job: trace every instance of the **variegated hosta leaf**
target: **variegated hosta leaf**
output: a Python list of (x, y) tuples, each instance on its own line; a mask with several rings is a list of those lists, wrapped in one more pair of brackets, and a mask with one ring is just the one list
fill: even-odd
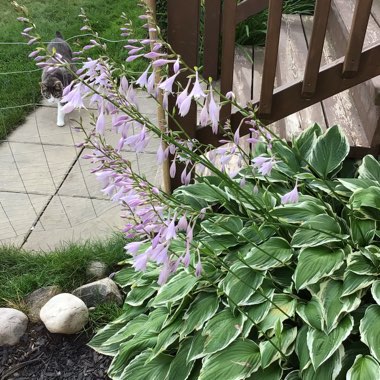
[(219, 297), (214, 293), (204, 293), (199, 294), (191, 304), (185, 314), (183, 318), (184, 322), (180, 334), (182, 336), (186, 336), (194, 330), (199, 330), (203, 325), (206, 322), (215, 315), (218, 309), (219, 305)]
[(253, 372), (259, 368), (260, 364), (260, 353), (259, 348), (252, 340), (244, 340), (240, 338), (231, 344), (228, 348), (206, 357), (198, 380), (238, 380), (245, 379), (250, 376)]
[(307, 345), (307, 336), (308, 328), (305, 324), (298, 330), (298, 334), (296, 339), (295, 350), (298, 357), (300, 374), (302, 374), (304, 370), (310, 366), (311, 366), (311, 362), (309, 352)]
[(356, 292), (361, 289), (363, 289), (369, 286), (374, 282), (376, 278), (375, 276), (359, 275), (349, 271), (346, 271), (344, 276), (343, 291), (342, 296), (347, 296), (352, 294)]
[(341, 128), (337, 126), (333, 126), (326, 131), (323, 135), (318, 137), (312, 148), (310, 158), (310, 164), (313, 169), (317, 171), (323, 179), (326, 179), (329, 173), (330, 173), (339, 167), (347, 156), (349, 152), (349, 143)]
[(311, 361), (315, 370), (317, 370), (324, 362), (330, 358), (350, 334), (353, 327), (353, 318), (350, 316), (346, 316), (338, 325), (335, 329), (328, 334), (321, 331), (310, 328), (307, 334), (307, 344)]
[(372, 261), (365, 257), (362, 252), (356, 252), (348, 256), (347, 261), (347, 270), (356, 274), (361, 275), (375, 275), (379, 274), (377, 269), (374, 265)]
[(270, 212), (271, 215), (286, 221), (290, 223), (300, 223), (304, 222), (308, 220), (314, 216), (322, 214), (326, 214), (326, 208), (322, 207), (314, 202), (309, 201), (305, 201), (297, 204), (288, 204), (277, 207)]
[(195, 360), (204, 357), (206, 354), (202, 351), (204, 351), (204, 345), (206, 340), (206, 336), (202, 335), (202, 330), (201, 330), (197, 332), (196, 332), (194, 336), (193, 335), (191, 345), (186, 359), (188, 363)]
[(260, 368), (256, 371), (251, 374), (251, 376), (246, 380), (258, 380), (256, 379), (263, 380), (281, 380), (283, 371), (279, 364), (277, 363), (273, 363), (273, 364), (265, 369)]
[(379, 306), (380, 304), (380, 280), (379, 280), (375, 282), (374, 282), (371, 289), (371, 293), (373, 297)]
[(331, 217), (325, 214), (321, 214), (311, 218), (305, 222), (297, 229), (292, 238), (291, 245), (294, 248), (316, 247), (333, 242), (340, 242), (348, 237), (341, 234), (341, 229), (339, 223)]
[(302, 249), (300, 253), (297, 266), (294, 275), (295, 284), (297, 289), (304, 289), (308, 285), (313, 284), (319, 281), (323, 278), (332, 274), (344, 264), (344, 251), (341, 249), (332, 249), (322, 246), (320, 247)]
[(249, 299), (244, 302), (241, 303), (242, 306), (248, 306), (260, 304), (268, 300), (272, 301), (274, 294), (275, 290), (274, 286), (272, 282), (265, 279), (261, 287), (260, 285), (259, 291), (256, 291)]
[(245, 318), (242, 314), (236, 315), (238, 316), (233, 315), (230, 309), (225, 309), (217, 314), (206, 323), (202, 333), (206, 338), (204, 349), (204, 354), (211, 354), (221, 350), (226, 347), (237, 338), (242, 331)]
[(152, 285), (144, 285), (146, 286), (132, 287), (127, 296), (125, 300), (125, 303), (131, 306), (139, 306), (141, 305), (157, 291), (157, 287)]
[(353, 365), (348, 372), (346, 379), (349, 380), (378, 380), (380, 375), (380, 366), (378, 362), (372, 357), (368, 355), (366, 356), (358, 355), (355, 360)]
[(342, 298), (343, 288), (343, 284), (341, 281), (333, 280), (328, 280), (320, 283), (320, 290), (318, 294), (319, 299), (321, 300), (324, 312), (324, 331), (328, 334), (336, 327), (341, 317), (358, 308), (360, 304), (361, 300), (354, 294)]
[(267, 315), (263, 321), (259, 323), (259, 332), (266, 332), (274, 328), (279, 321), (282, 322), (289, 318), (291, 318), (294, 316), (297, 303), (296, 299), (293, 298), (288, 295), (284, 294), (275, 294), (273, 298), (271, 307)]
[(359, 178), (371, 180), (379, 182), (377, 184), (379, 187), (380, 179), (380, 164), (376, 158), (375, 158), (371, 155), (366, 155), (363, 159), (361, 164), (359, 168), (358, 167)]
[[(122, 376), (126, 369), (126, 363), (130, 362), (132, 358), (139, 354), (146, 349), (151, 348), (156, 344), (157, 338), (157, 334), (153, 332), (147, 331), (137, 336), (133, 339), (129, 340), (121, 345), (119, 350), (117, 354), (112, 361), (108, 371), (109, 375), (112, 379), (125, 379)], [(145, 356), (145, 360), (147, 360), (149, 356)]]
[(186, 272), (182, 271), (171, 278), (168, 283), (162, 286), (159, 291), (153, 302), (152, 306), (164, 305), (168, 303), (173, 303), (180, 300), (188, 294), (196, 284), (198, 280), (194, 275)]
[(361, 336), (361, 341), (366, 344), (369, 348), (372, 355), (380, 362), (380, 305), (372, 305), (367, 308), (364, 316), (361, 321), (359, 329)]
[(359, 246), (364, 246), (369, 245), (372, 241), (375, 235), (376, 231), (376, 221), (372, 220), (364, 220), (356, 218), (352, 216), (350, 218), (350, 231), (351, 237), (354, 243)]
[(370, 186), (370, 187), (363, 189), (358, 190), (353, 193), (350, 199), (350, 207), (352, 207), (354, 211), (358, 211), (363, 215), (371, 219), (380, 220), (380, 190), (379, 186)]
[(280, 335), (273, 337), (268, 341), (261, 342), (259, 346), (260, 350), (261, 358), (261, 366), (264, 370), (266, 368), (275, 361), (280, 360), (283, 354), (287, 358), (295, 348), (289, 349), (295, 340), (297, 335), (297, 328), (295, 327), (290, 329), (284, 329)]
[(270, 239), (264, 243), (254, 248), (245, 255), (244, 260), (252, 269), (263, 270), (263, 271), (274, 268), (284, 266), (286, 262), (290, 260), (293, 254), (293, 251), (289, 244), (285, 239), (275, 237)]
[(305, 322), (310, 326), (314, 328), (319, 330), (323, 330), (324, 326), (323, 308), (321, 302), (320, 298), (313, 296), (311, 300), (304, 304), (298, 303), (297, 308), (297, 313), (302, 319)]
[(263, 283), (265, 273), (258, 271), (253, 270), (248, 266), (239, 262), (231, 266), (230, 270), (226, 276), (221, 283), (224, 291), (228, 297), (228, 301), (234, 311), (237, 305), (240, 305), (247, 301), (256, 291), (259, 286)]
[[(284, 380), (302, 380), (302, 377), (301, 379), (300, 374), (298, 370), (290, 372), (287, 376), (286, 376)], [(254, 380), (253, 378), (252, 380)]]
[(192, 338), (188, 338), (180, 342), (180, 346), (175, 356), (170, 365), (169, 371), (167, 376), (164, 380), (177, 380), (181, 379), (186, 380), (190, 373), (194, 365), (194, 361), (187, 363), (187, 356), (192, 343)]
[(173, 358), (172, 356), (161, 354), (153, 360), (148, 363), (146, 362), (150, 354), (149, 350), (143, 352), (139, 355), (134, 358), (125, 368), (120, 377), (111, 377), (115, 380), (133, 379), (134, 380), (159, 379), (165, 379), (167, 375), (171, 365)]
[(251, 306), (244, 309), (246, 314), (247, 319), (244, 325), (243, 331), (242, 334), (243, 337), (247, 337), (251, 331), (252, 328), (262, 321), (266, 317), (270, 310), (271, 306), (272, 305), (270, 301), (267, 301), (260, 304)]
[(302, 380), (335, 380), (339, 374), (342, 368), (342, 362), (344, 355), (344, 348), (342, 344), (334, 353), (329, 359), (319, 366), (317, 370), (314, 370), (313, 366), (311, 365), (303, 372), (302, 376)]

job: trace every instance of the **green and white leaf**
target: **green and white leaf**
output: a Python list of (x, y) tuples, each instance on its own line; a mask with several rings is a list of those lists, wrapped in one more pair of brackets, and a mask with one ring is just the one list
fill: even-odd
[(349, 236), (341, 234), (341, 229), (337, 221), (331, 217), (325, 214), (321, 214), (313, 217), (303, 223), (295, 232), (292, 239), (291, 246), (294, 248), (314, 247), (334, 242), (340, 242), (346, 239)]
[(364, 356), (362, 355), (358, 355), (355, 360), (353, 365), (348, 372), (346, 379), (349, 380), (378, 380), (380, 373), (380, 366), (378, 362), (372, 357), (368, 355)]
[(206, 322), (215, 315), (218, 310), (219, 306), (219, 297), (214, 293), (206, 293), (204, 292), (199, 294), (191, 304), (183, 317), (184, 322), (180, 334), (182, 337), (187, 335), (193, 331), (201, 329), (205, 322)]
[(353, 326), (353, 318), (348, 315), (341, 321), (335, 329), (328, 334), (318, 330), (310, 328), (307, 334), (307, 346), (309, 350), (310, 358), (315, 371), (326, 361), (330, 358), (350, 334), (352, 330)]
[(157, 291), (157, 287), (152, 285), (144, 285), (146, 286), (136, 287), (132, 287), (127, 296), (124, 302), (131, 306), (140, 306)]
[(362, 160), (362, 162), (359, 168), (358, 167), (359, 178), (371, 180), (376, 181), (380, 184), (380, 164), (378, 160), (376, 159), (371, 155), (366, 155)]
[(323, 132), (321, 128), (318, 124), (314, 124), (314, 125), (308, 128), (301, 133), (294, 141), (294, 145), (299, 152), (301, 157), (302, 157), (306, 160), (308, 160), (311, 153), (314, 145), (318, 137), (322, 135)]
[(245, 255), (244, 260), (252, 269), (263, 270), (263, 271), (274, 268), (283, 266), (291, 259), (293, 255), (293, 251), (288, 242), (284, 239), (277, 237), (273, 237), (259, 246), (254, 248)]
[(284, 329), (280, 335), (272, 337), (270, 340), (262, 342), (259, 345), (261, 357), (261, 367), (264, 369), (274, 362), (278, 360), (282, 357), (282, 353), (286, 357), (290, 355), (292, 351), (289, 348), (295, 340), (297, 335), (297, 328), (295, 327), (290, 329)]
[(311, 300), (304, 304), (298, 303), (297, 308), (297, 313), (302, 319), (306, 323), (310, 326), (316, 329), (323, 330), (324, 324), (324, 320), (323, 309), (321, 301), (317, 296), (313, 296)]
[(236, 316), (232, 314), (231, 309), (224, 309), (207, 322), (202, 333), (206, 338), (204, 346), (204, 354), (211, 354), (223, 349), (233, 342), (241, 333), (242, 331), (245, 318), (240, 314)]
[(313, 366), (310, 365), (308, 368), (306, 368), (302, 375), (302, 380), (322, 380), (328, 379), (335, 380), (341, 372), (342, 366), (342, 362), (344, 355), (344, 348), (342, 344), (329, 359), (319, 366), (317, 370), (314, 370)]
[(306, 201), (296, 204), (286, 204), (282, 206), (277, 207), (270, 211), (271, 215), (287, 222), (292, 223), (300, 223), (304, 222), (317, 215), (326, 214), (326, 208), (322, 207), (314, 202), (310, 201)]
[(226, 295), (229, 297), (228, 301), (233, 311), (236, 307), (236, 305), (240, 305), (247, 301), (256, 291), (260, 287), (264, 280), (265, 273), (258, 271), (253, 270), (248, 266), (239, 262), (232, 265), (227, 275), (221, 283), (223, 289)]
[(252, 328), (253, 327), (259, 323), (264, 320), (264, 319), (268, 314), (272, 305), (270, 301), (267, 301), (257, 305), (251, 306), (245, 309), (245, 311), (247, 318), (246, 322), (245, 322), (242, 334), (243, 337), (248, 337), (249, 334)]
[(206, 220), (201, 223), (201, 227), (208, 233), (214, 235), (229, 235), (233, 234), (233, 235), (237, 234), (241, 231), (243, 227), (243, 223), (241, 218), (233, 216), (217, 216)]
[(361, 336), (361, 341), (366, 344), (369, 348), (372, 355), (380, 362), (380, 305), (370, 305), (367, 309), (363, 318), (360, 323), (359, 329)]
[(366, 257), (360, 252), (356, 252), (348, 256), (347, 263), (348, 268), (346, 269), (349, 270), (349, 271), (359, 275), (376, 275), (380, 274), (378, 270), (374, 265), (373, 262)]
[(371, 288), (371, 292), (372, 296), (378, 305), (380, 305), (380, 280), (374, 282)]
[(350, 203), (353, 209), (358, 211), (371, 219), (380, 220), (380, 187), (371, 186), (367, 188), (355, 191), (352, 195), (350, 199)]
[(202, 335), (202, 331), (198, 331), (192, 338), (192, 342), (187, 357), (187, 362), (193, 361), (200, 358), (201, 358), (207, 355), (203, 352), (204, 350), (204, 345), (206, 340), (206, 336)]
[(361, 302), (360, 298), (353, 294), (349, 296), (342, 297), (343, 289), (343, 284), (341, 281), (333, 280), (328, 280), (320, 283), (320, 289), (318, 296), (322, 303), (324, 319), (324, 331), (327, 335), (334, 329), (335, 329), (338, 323), (343, 316), (358, 308)]
[(152, 306), (164, 305), (168, 303), (173, 303), (183, 298), (191, 291), (198, 281), (196, 277), (192, 274), (182, 271), (174, 276), (164, 285), (160, 288), (157, 295), (153, 301)]
[(194, 361), (187, 363), (187, 356), (192, 343), (192, 338), (187, 338), (181, 342), (178, 350), (175, 356), (170, 365), (169, 371), (165, 380), (186, 380), (190, 374), (191, 371), (194, 365)]
[(376, 222), (372, 220), (364, 220), (353, 217), (350, 217), (350, 232), (353, 242), (359, 246), (365, 246), (371, 244), (371, 243), (375, 236), (376, 230)]
[(347, 296), (352, 294), (356, 292), (361, 289), (363, 289), (369, 286), (375, 281), (376, 277), (372, 276), (363, 275), (359, 275), (349, 271), (346, 271), (344, 276), (343, 291), (342, 296)]
[(282, 322), (289, 318), (293, 317), (295, 313), (297, 303), (296, 299), (293, 298), (288, 295), (284, 294), (275, 294), (269, 312), (263, 321), (259, 323), (259, 332), (263, 331), (264, 333), (274, 328), (278, 322)]
[(331, 249), (327, 247), (321, 246), (322, 247), (306, 248), (300, 252), (297, 266), (294, 275), (295, 285), (297, 289), (305, 289), (308, 285), (316, 283), (323, 278), (332, 274), (344, 264), (344, 251), (341, 249)]
[(256, 379), (265, 380), (281, 380), (283, 371), (281, 367), (280, 367), (278, 363), (273, 363), (273, 364), (265, 369), (259, 368), (258, 370), (251, 374), (251, 376), (246, 380), (258, 380)]
[(308, 328), (305, 324), (299, 329), (298, 334), (296, 340), (295, 349), (297, 356), (299, 360), (299, 365), (300, 373), (302, 374), (304, 370), (310, 366), (311, 366), (311, 362), (309, 352), (307, 345), (307, 338)]
[(206, 357), (198, 380), (214, 380), (218, 379), (229, 380), (238, 380), (245, 379), (260, 367), (260, 353), (259, 348), (252, 340), (244, 340), (240, 338), (231, 344), (228, 348)]
[(320, 174), (322, 178), (326, 179), (329, 174), (339, 167), (347, 156), (349, 152), (350, 147), (347, 139), (340, 127), (336, 126), (333, 126), (326, 131), (323, 135), (319, 137), (313, 146), (310, 157), (310, 165)]
[(132, 360), (125, 368), (123, 372), (120, 377), (113, 377), (113, 379), (119, 380), (130, 379), (137, 380), (160, 379), (165, 379), (167, 375), (171, 365), (173, 358), (168, 355), (161, 354), (151, 361), (147, 363), (146, 361), (150, 355), (149, 350), (143, 352)]

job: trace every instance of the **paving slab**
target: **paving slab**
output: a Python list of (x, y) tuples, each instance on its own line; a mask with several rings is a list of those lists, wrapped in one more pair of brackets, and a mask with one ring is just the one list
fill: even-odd
[(23, 248), (30, 250), (50, 250), (68, 243), (98, 239), (109, 237), (123, 226), (123, 222), (120, 216), (121, 211), (119, 205), (109, 201), (77, 197), (55, 196), (49, 204), (38, 223)]
[[(96, 178), (95, 174), (90, 172), (98, 165), (91, 163), (89, 159), (84, 159), (83, 155), (90, 153), (90, 150), (85, 150), (73, 167), (59, 191), (59, 195), (74, 196), (84, 196), (102, 199), (108, 199), (108, 197), (101, 192), (101, 184)], [(156, 186), (161, 186), (162, 176), (162, 168), (157, 163), (156, 158), (156, 154), (148, 153), (122, 152), (121, 153), (123, 157), (131, 162), (133, 169), (139, 174), (146, 177), (148, 181)]]
[(28, 233), (47, 203), (50, 197), (45, 195), (41, 195), (7, 192), (0, 192), (0, 245), (5, 244), (21, 244), (26, 234)]
[(79, 153), (78, 149), (72, 146), (49, 145), (9, 142), (0, 145), (0, 161), (2, 164), (0, 168), (0, 190), (18, 192), (46, 194), (53, 194), (60, 184)]

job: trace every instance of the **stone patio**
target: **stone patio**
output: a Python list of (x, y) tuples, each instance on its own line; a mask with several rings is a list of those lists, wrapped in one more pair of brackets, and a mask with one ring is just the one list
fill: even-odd
[[(38, 108), (29, 116), (24, 124), (16, 129), (5, 141), (0, 142), (0, 245), (10, 244), (30, 250), (49, 250), (70, 242), (82, 242), (88, 240), (110, 237), (113, 233), (119, 230), (123, 223), (121, 218), (119, 205), (110, 201), (104, 195), (94, 175), (90, 173), (92, 163), (82, 158), (87, 152), (82, 148), (78, 148), (74, 145), (83, 140), (83, 132), (76, 130), (75, 120), (82, 119), (85, 130), (91, 130), (91, 110), (75, 111), (66, 116), (66, 124), (62, 129), (55, 125), (56, 111), (54, 107), (45, 105)], [(161, 170), (156, 164), (155, 154), (159, 141), (153, 138), (145, 153), (137, 154), (127, 150), (123, 152), (138, 172), (157, 185), (161, 185)], [(151, 99), (139, 96), (140, 109), (152, 120), (157, 120), (155, 102)], [(108, 143), (114, 143), (120, 138), (110, 131), (110, 123), (105, 134)]]

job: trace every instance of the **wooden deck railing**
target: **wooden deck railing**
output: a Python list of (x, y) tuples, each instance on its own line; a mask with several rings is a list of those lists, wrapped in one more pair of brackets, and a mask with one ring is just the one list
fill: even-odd
[[(235, 46), (235, 32), (237, 24), (265, 9), (268, 8), (268, 26), (266, 40), (261, 91), (258, 97), (252, 100), (253, 105), (258, 107), (258, 115), (264, 124), (272, 123), (365, 81), (380, 75), (380, 41), (362, 50), (373, 0), (357, 0), (347, 49), (345, 55), (331, 64), (320, 68), (322, 52), (331, 4), (331, 0), (316, 0), (313, 29), (303, 78), (275, 89), (274, 87), (282, 13), (283, 0), (246, 0), (239, 3), (235, 0), (223, 0), (223, 8), (221, 0), (205, 0), (204, 57), (204, 73), (206, 77), (220, 78), (221, 92), (225, 94), (232, 90)], [(197, 65), (198, 59), (200, 0), (168, 0), (169, 6), (169, 41), (174, 49), (186, 59), (190, 65)], [(210, 128), (196, 129), (196, 109), (187, 118), (179, 120), (186, 130), (202, 142), (219, 146), (220, 137), (211, 133)], [(232, 129), (236, 129), (242, 119), (241, 113), (231, 113), (231, 107), (225, 106), (222, 110), (221, 116), (226, 119), (230, 117)], [(376, 134), (374, 130), (369, 132), (368, 139), (372, 145), (379, 145), (375, 138)], [(172, 121), (169, 126), (175, 127)], [(182, 83), (185, 85), (185, 75)]]

